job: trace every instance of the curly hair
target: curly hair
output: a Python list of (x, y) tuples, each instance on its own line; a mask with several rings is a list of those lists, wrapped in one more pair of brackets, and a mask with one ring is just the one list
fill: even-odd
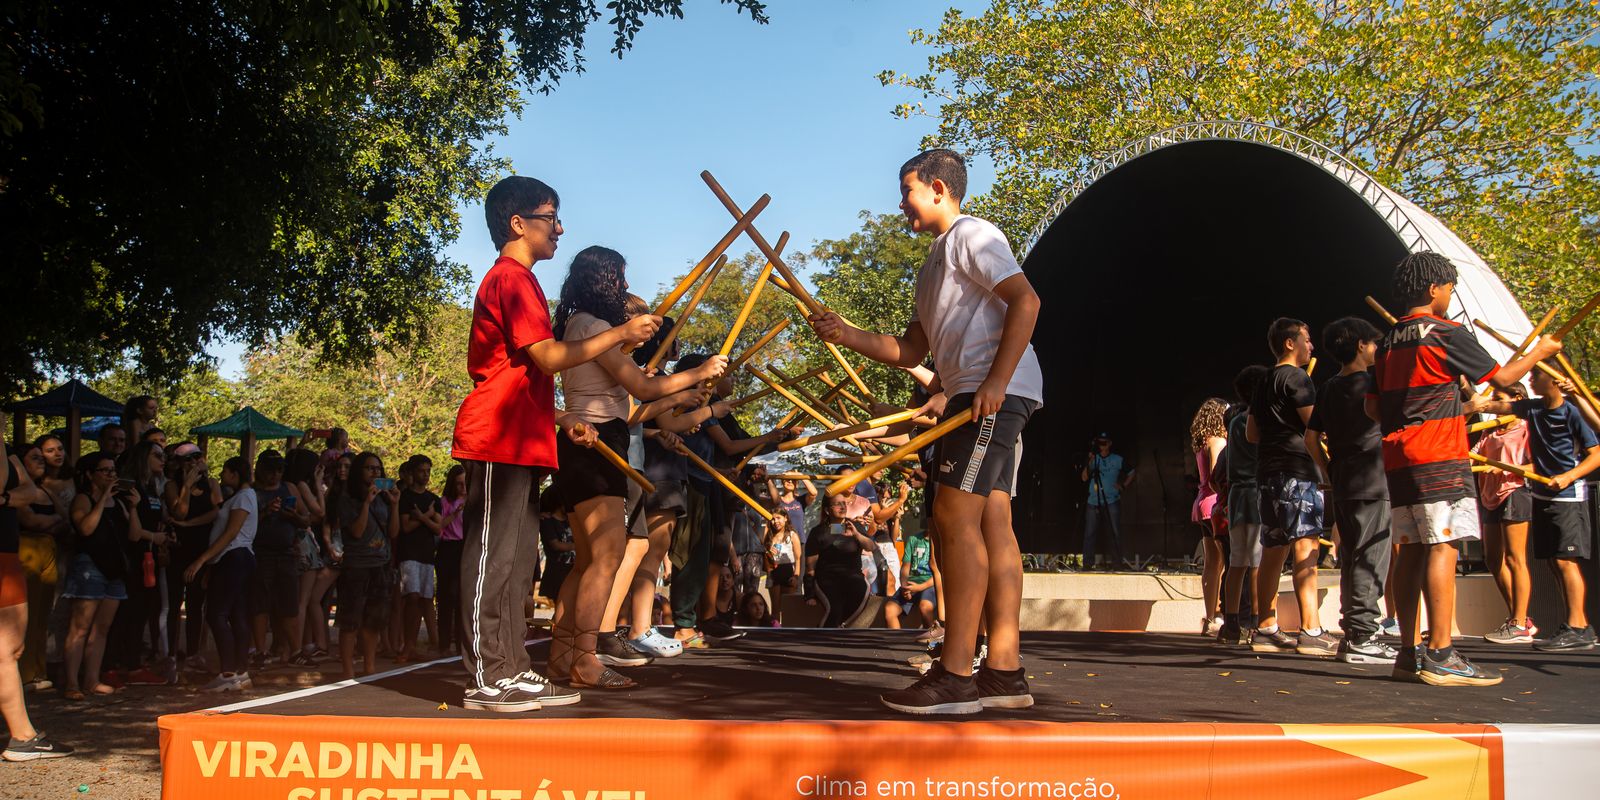
[(584, 312), (613, 326), (621, 325), (627, 318), (626, 308), (628, 295), (624, 276), (626, 261), (619, 252), (600, 246), (589, 246), (575, 256), (561, 289), (559, 302), (554, 317), (553, 333), (557, 339), (563, 338), (566, 326), (574, 314)]
[(1207, 439), (1214, 437), (1226, 438), (1225, 415), (1228, 405), (1222, 398), (1212, 397), (1204, 401), (1193, 418), (1190, 429), (1190, 443), (1193, 450), (1198, 452), (1204, 449)]
[(1457, 271), (1454, 265), (1447, 257), (1433, 251), (1423, 251), (1407, 255), (1396, 266), (1392, 279), (1391, 294), (1404, 310), (1429, 303), (1431, 286), (1451, 284), (1457, 282)]

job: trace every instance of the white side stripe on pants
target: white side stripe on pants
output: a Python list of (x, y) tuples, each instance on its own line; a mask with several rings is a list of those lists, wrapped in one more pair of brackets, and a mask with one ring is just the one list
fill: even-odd
[(992, 414), (983, 418), (975, 444), (962, 479), (960, 489), (965, 492), (973, 493), (989, 445), (991, 441), (996, 423), (997, 414)]
[(492, 474), (493, 462), (486, 462), (484, 473), (484, 508), (480, 534), (480, 549), (478, 569), (474, 590), (472, 613), (472, 644), (476, 685), (480, 687), (485, 686), (481, 648), (481, 620), (484, 580), (487, 566), (488, 536), (490, 528), (492, 507)]

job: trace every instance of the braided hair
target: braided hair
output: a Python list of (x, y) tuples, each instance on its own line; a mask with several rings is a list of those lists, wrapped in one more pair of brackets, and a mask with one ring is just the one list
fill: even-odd
[(1458, 276), (1456, 268), (1447, 257), (1433, 251), (1424, 251), (1407, 255), (1397, 265), (1392, 279), (1391, 292), (1393, 299), (1403, 308), (1408, 309), (1427, 304), (1430, 299), (1431, 286), (1456, 283)]
[(557, 339), (563, 339), (566, 326), (574, 314), (584, 312), (613, 326), (622, 325), (627, 319), (626, 307), (628, 295), (625, 278), (626, 261), (619, 252), (600, 246), (589, 246), (575, 256), (561, 289), (560, 298), (554, 317), (553, 333)]

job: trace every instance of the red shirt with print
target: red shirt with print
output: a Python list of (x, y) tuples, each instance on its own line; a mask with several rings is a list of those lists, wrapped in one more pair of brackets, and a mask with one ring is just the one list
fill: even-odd
[(537, 467), (554, 471), (557, 467), (553, 377), (542, 373), (525, 350), (530, 345), (554, 338), (546, 296), (530, 268), (509, 257), (500, 257), (485, 276), (475, 296), (468, 353), (468, 372), (475, 385), (458, 410), (452, 445), (453, 458)]

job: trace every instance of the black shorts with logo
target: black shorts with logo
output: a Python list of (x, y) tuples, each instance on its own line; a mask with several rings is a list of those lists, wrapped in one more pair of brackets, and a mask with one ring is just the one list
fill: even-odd
[[(985, 496), (996, 491), (1013, 492), (1020, 453), (1020, 435), (1039, 402), (1007, 394), (999, 412), (957, 428), (935, 442), (933, 463), (925, 466), (932, 481), (960, 491)], [(945, 418), (958, 414), (970, 414), (974, 393), (963, 393), (950, 399), (945, 412)]]
[(1587, 505), (1583, 502), (1554, 502), (1535, 498), (1532, 503), (1532, 519), (1530, 528), (1531, 554), (1538, 559), (1588, 559), (1592, 553), (1590, 523)]
[(1483, 524), (1511, 524), (1531, 521), (1532, 517), (1532, 493), (1525, 487), (1521, 487), (1512, 492), (1497, 508), (1492, 509), (1482, 506), (1480, 500), (1480, 519)]
[[(612, 497), (627, 498), (629, 479), (599, 452), (598, 448), (590, 448), (575, 444), (563, 432), (557, 435), (557, 456), (559, 467), (553, 480), (566, 512), (572, 513), (578, 504), (597, 497)], [(627, 425), (623, 420), (613, 419), (595, 425), (599, 440), (621, 455), (627, 452), (629, 441)]]

